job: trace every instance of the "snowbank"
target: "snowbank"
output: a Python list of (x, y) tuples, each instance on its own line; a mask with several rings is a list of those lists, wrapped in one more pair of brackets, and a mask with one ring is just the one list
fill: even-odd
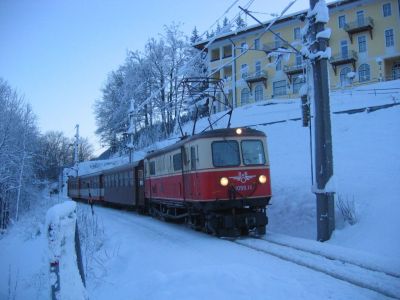
[(61, 300), (74, 299), (87, 299), (86, 291), (84, 286), (78, 269), (75, 245), (76, 215), (76, 203), (71, 201), (66, 202), (56, 205), (49, 209), (46, 215), (46, 223), (45, 227), (48, 231), (49, 261), (51, 266), (50, 273), (50, 283), (54, 288), (56, 297)]

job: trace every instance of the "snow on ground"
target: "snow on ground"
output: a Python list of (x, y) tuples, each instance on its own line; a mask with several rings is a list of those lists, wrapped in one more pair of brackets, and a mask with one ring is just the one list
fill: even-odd
[(65, 199), (55, 196), (50, 198), (48, 192), (45, 192), (37, 199), (36, 206), (32, 208), (29, 215), (22, 215), (19, 222), (11, 226), (8, 232), (0, 238), (0, 299), (48, 299), (50, 294), (49, 278), (48, 273), (49, 268), (48, 255), (48, 244), (44, 227), (46, 212), (49, 207)]
[[(101, 224), (95, 243), (86, 240), (87, 244), (96, 245), (90, 252), (88, 271), (88, 296), (93, 299), (198, 299), (202, 298), (261, 299), (269, 298), (278, 299), (382, 299), (381, 296), (321, 274), (204, 234), (189, 230), (183, 226), (165, 223), (133, 213), (95, 207), (96, 224)], [(376, 111), (353, 114), (332, 114), (334, 182), (337, 197), (354, 202), (358, 221), (355, 225), (348, 224), (337, 210), (336, 228), (331, 240), (323, 244), (316, 242), (315, 196), (311, 191), (311, 173), (308, 129), (301, 127), (301, 121), (291, 121), (254, 127), (267, 133), (271, 168), (273, 196), (268, 213), (270, 222), (267, 228), (267, 237), (300, 245), (317, 251), (358, 260), (359, 262), (400, 271), (400, 237), (399, 199), (400, 191), (400, 105)], [(58, 202), (58, 198), (49, 199), (46, 193), (41, 204), (32, 214), (10, 228), (9, 232), (0, 238), (0, 298), (33, 299), (46, 299), (49, 294), (47, 244), (43, 227), (46, 208)], [(400, 81), (392, 81), (331, 93), (331, 110), (335, 112), (364, 107), (388, 104), (400, 101)], [(231, 126), (256, 125), (300, 117), (300, 102), (292, 99), (276, 99), (272, 101), (253, 104), (234, 110)], [(113, 163), (107, 161), (81, 164), (81, 171), (93, 172), (123, 163), (127, 158), (119, 158)], [(197, 125), (197, 132), (206, 126), (207, 120), (200, 120)], [(175, 142), (172, 138), (153, 147), (160, 147)], [(78, 209), (84, 212), (89, 209), (81, 204)], [(217, 126), (224, 127), (227, 122), (221, 121)], [(92, 217), (87, 211), (87, 220)], [(186, 131), (191, 132), (187, 124)]]
[[(314, 271), (241, 246), (234, 243), (191, 230), (180, 225), (163, 222), (129, 212), (119, 211), (96, 207), (94, 212), (104, 223), (106, 230), (105, 243), (99, 256), (107, 257), (92, 278), (97, 278), (88, 282), (88, 292), (93, 299), (231, 299), (383, 299), (382, 296)], [(86, 209), (82, 204), (82, 209)]]
[[(75, 249), (75, 232), (77, 219), (76, 214), (76, 202), (72, 201), (64, 201), (64, 202), (53, 206), (47, 211), (45, 227), (48, 237), (48, 243), (49, 263), (58, 266), (58, 271), (56, 267), (52, 267), (50, 275), (50, 279), (55, 290), (55, 298), (65, 300), (69, 299), (74, 300), (83, 299), (87, 299), (86, 292), (78, 269), (77, 256)], [(60, 279), (60, 282), (57, 281), (57, 275)]]

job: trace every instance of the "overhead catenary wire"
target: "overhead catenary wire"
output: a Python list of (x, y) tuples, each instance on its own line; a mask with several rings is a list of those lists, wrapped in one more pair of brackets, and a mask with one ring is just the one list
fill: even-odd
[[(199, 58), (209, 47), (216, 39), (222, 36), (217, 33), (213, 37), (209, 39), (207, 43), (201, 51), (190, 60), (182, 67), (178, 71), (173, 78), (173, 80), (177, 80), (179, 77), (184, 76), (187, 72), (188, 67), (194, 60)], [(150, 96), (148, 97), (133, 110), (135, 111), (130, 110), (130, 113), (139, 114), (137, 113), (153, 100), (155, 100), (161, 91), (166, 87), (168, 83), (166, 81), (158, 90), (151, 92)], [(275, 23), (276, 21), (284, 15), (297, 0), (292, 0), (282, 11), (282, 12), (273, 19), (268, 24), (262, 32), (258, 34), (257, 38), (261, 38)], [(206, 78), (210, 78), (225, 67), (231, 64), (249, 51), (249, 48), (228, 61), (212, 72), (208, 74)], [(227, 9), (209, 28), (210, 29), (229, 13), (230, 10), (237, 4), (239, 0), (235, 0)], [(240, 11), (227, 23), (231, 26), (233, 25), (233, 21), (244, 12)], [(255, 0), (250, 0), (244, 5), (244, 9), (247, 10)], [(171, 103), (166, 103), (163, 107), (159, 108), (162, 110), (171, 108)], [(252, 43), (250, 48), (254, 47), (254, 42)], [(201, 35), (202, 37), (208, 30)]]
[[(185, 71), (185, 70), (189, 65), (191, 63), (196, 59), (202, 55), (209, 46), (210, 45), (219, 37), (221, 37), (219, 35), (215, 34), (208, 42), (202, 50), (182, 67), (181, 70)], [(167, 82), (162, 86), (158, 89), (158, 90), (151, 93), (150, 97), (149, 97), (137, 107), (137, 111), (141, 109), (158, 95), (167, 84)], [(232, 8), (239, 0), (235, 0), (228, 8), (221, 17), (217, 19), (217, 20), (212, 26), (213, 26), (219, 22), (219, 20), (223, 18)], [(173, 79), (176, 80), (179, 76), (183, 76), (182, 71), (178, 71), (176, 75), (175, 75)], [(234, 21), (241, 13), (240, 11), (232, 20), (228, 22), (231, 26), (232, 26), (233, 19)], [(251, 0), (244, 6), (247, 8), (256, 0)], [(207, 78), (209, 78), (217, 72), (215, 71), (207, 76)], [(209, 26), (211, 27), (209, 29), (213, 27)], [(219, 68), (218, 71), (220, 70)]]
[[(183, 66), (177, 73), (173, 78), (173, 80), (177, 80), (179, 76), (183, 76), (186, 74), (183, 74), (191, 63), (200, 57), (206, 50), (219, 36), (218, 34), (215, 34), (208, 42), (205, 47)], [(165, 82), (163, 86), (159, 87), (158, 90), (151, 92), (150, 96), (135, 108), (134, 110), (130, 109), (128, 116), (133, 113), (137, 115), (139, 111), (147, 105), (151, 103), (151, 101), (156, 99), (160, 92), (167, 86), (168, 82)], [(208, 30), (212, 29), (215, 25), (219, 23), (220, 20), (226, 16), (229, 12), (240, 0), (235, 0), (225, 11), (201, 36), (201, 37), (205, 35)], [(228, 23), (231, 27), (233, 22), (236, 18), (242, 14), (241, 10), (240, 12), (233, 17)], [(249, 0), (244, 7), (249, 8), (255, 0)], [(161, 110), (166, 109), (168, 110), (169, 102), (164, 105), (165, 106), (160, 108)], [(133, 93), (135, 93), (139, 88), (138, 86)], [(208, 78), (212, 76), (214, 73), (208, 75)]]

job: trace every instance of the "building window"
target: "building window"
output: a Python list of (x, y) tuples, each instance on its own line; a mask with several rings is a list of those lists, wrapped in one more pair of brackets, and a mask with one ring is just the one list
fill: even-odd
[(386, 17), (391, 16), (391, 3), (385, 3), (387, 4), (383, 4), (383, 16)]
[(242, 42), (241, 45), (241, 53), (243, 53), (248, 50), (248, 46), (246, 42)]
[(260, 48), (260, 39), (258, 38), (254, 40), (254, 48), (255, 50), (259, 50)]
[(261, 62), (259, 61), (258, 60), (255, 64), (255, 74), (256, 76), (260, 76), (261, 74)]
[(345, 67), (341, 69), (340, 74), (340, 83), (342, 87), (347, 86), (350, 84), (350, 79), (347, 75), (350, 71), (351, 73), (351, 68), (349, 67)]
[(370, 66), (367, 64), (363, 64), (359, 66), (359, 72), (358, 70), (359, 76), (359, 82), (363, 82), (371, 80), (370, 79)]
[(364, 11), (358, 11), (356, 14), (357, 18), (357, 22), (358, 26), (364, 26), (365, 22), (364, 15)]
[(392, 78), (393, 80), (400, 79), (400, 62), (397, 62), (393, 65), (392, 70)]
[(303, 64), (303, 60), (302, 55), (301, 53), (296, 53), (296, 57), (295, 58), (296, 64), (297, 66), (301, 66)]
[(249, 98), (250, 92), (248, 88), (244, 88), (243, 90), (242, 88), (241, 95), (241, 105), (244, 105), (249, 103)]
[(294, 27), (294, 40), (298, 40), (301, 39), (300, 27), (296, 27), (295, 29)]
[(278, 57), (275, 63), (276, 67), (276, 71), (280, 71), (282, 68), (281, 56), (278, 56)]
[(385, 43), (386, 47), (390, 47), (394, 46), (394, 34), (393, 29), (389, 29), (385, 30)]
[(273, 82), (273, 95), (275, 96), (286, 95), (286, 80), (281, 80), (283, 81), (279, 81)]
[(338, 17), (338, 22), (339, 28), (344, 28), (344, 27), (346, 23), (345, 15), (342, 15)]
[(367, 51), (366, 36), (364, 35), (362, 36), (358, 36), (358, 43), (359, 53), (363, 53)]
[(341, 41), (340, 44), (341, 54), (342, 58), (347, 58), (348, 56), (348, 42), (345, 40)]
[(255, 95), (255, 99), (256, 103), (258, 101), (262, 101), (263, 99), (263, 89), (262, 85), (257, 85), (255, 88), (255, 92), (254, 90)]
[(300, 74), (293, 76), (293, 92), (294, 94), (298, 94), (300, 89), (305, 82), (304, 75)]
[(246, 77), (247, 79), (248, 73), (248, 65), (246, 64), (242, 64), (241, 67), (241, 78), (245, 79)]
[(282, 42), (280, 38), (280, 33), (276, 33), (276, 35), (274, 35), (274, 39), (275, 47), (278, 48), (282, 46)]

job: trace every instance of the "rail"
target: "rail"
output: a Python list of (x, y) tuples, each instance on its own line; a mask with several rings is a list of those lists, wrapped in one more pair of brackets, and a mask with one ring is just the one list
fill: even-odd
[(351, 284), (377, 293), (389, 297), (396, 299), (400, 299), (400, 274), (393, 272), (386, 272), (378, 268), (370, 267), (348, 259), (343, 259), (338, 257), (325, 255), (316, 251), (274, 241), (263, 239), (240, 239), (231, 241), (238, 245), (260, 252), (277, 257), (281, 259), (310, 269), (319, 272), (323, 273), (337, 279)]

